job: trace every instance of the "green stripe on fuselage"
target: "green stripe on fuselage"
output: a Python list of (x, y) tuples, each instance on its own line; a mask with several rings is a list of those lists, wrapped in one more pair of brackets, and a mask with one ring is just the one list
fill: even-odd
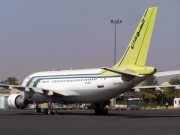
[(58, 75), (42, 76), (34, 76), (32, 80), (30, 80), (32, 81), (28, 83), (30, 84), (26, 86), (32, 87), (37, 86), (37, 84), (40, 80), (49, 79), (65, 79), (80, 78), (94, 78), (105, 77), (120, 76), (120, 75), (115, 73), (103, 70), (101, 72), (94, 74), (79, 74), (63, 75), (59, 75), (58, 77)]

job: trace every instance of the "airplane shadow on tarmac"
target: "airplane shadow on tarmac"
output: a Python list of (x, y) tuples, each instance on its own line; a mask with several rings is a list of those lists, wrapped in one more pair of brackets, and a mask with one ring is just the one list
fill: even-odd
[[(134, 118), (180, 118), (180, 110), (156, 110), (148, 110), (128, 111), (109, 111), (109, 114), (107, 115), (96, 115), (95, 116), (94, 111), (90, 110), (77, 110), (79, 111), (74, 110), (70, 111), (65, 110), (61, 111), (63, 110), (57, 112), (59, 114), (54, 117), (61, 116), (84, 116), (101, 117), (117, 117)], [(41, 113), (35, 113), (32, 111), (25, 111), (21, 110), (23, 111), (17, 111), (13, 112), (12, 110), (12, 114), (17, 115), (33, 115), (44, 116), (43, 112)], [(55, 116), (53, 115), (52, 115), (50, 116)]]

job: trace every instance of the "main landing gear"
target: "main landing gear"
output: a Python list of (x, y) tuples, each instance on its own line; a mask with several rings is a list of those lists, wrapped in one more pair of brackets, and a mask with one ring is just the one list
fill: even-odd
[(56, 108), (52, 109), (53, 108), (47, 108), (49, 109), (44, 109), (44, 114), (47, 115), (58, 115), (57, 109)]
[(35, 103), (35, 108), (34, 113), (41, 113), (41, 108), (40, 108), (38, 103)]
[[(48, 109), (44, 109), (44, 114), (47, 115), (58, 115), (58, 112), (56, 108), (52, 108), (52, 103), (50, 102), (48, 102)], [(41, 109), (39, 105), (39, 103), (35, 103), (35, 108), (34, 113), (41, 113)]]
[(96, 108), (95, 111), (95, 115), (108, 115), (108, 109), (104, 109)]
[(48, 109), (44, 109), (44, 114), (47, 115), (58, 115), (58, 112), (56, 108), (52, 108), (52, 102), (49, 101), (48, 104)]
[(109, 101), (104, 101), (106, 102), (96, 103), (95, 104), (95, 115), (108, 115), (108, 109), (104, 107), (109, 104)]

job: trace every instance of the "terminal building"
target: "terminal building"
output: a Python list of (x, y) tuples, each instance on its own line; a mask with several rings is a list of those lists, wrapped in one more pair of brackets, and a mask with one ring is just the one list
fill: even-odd
[(0, 109), (8, 109), (7, 100), (7, 99), (10, 94), (18, 93), (19, 91), (20, 90), (13, 89), (11, 90), (0, 88)]

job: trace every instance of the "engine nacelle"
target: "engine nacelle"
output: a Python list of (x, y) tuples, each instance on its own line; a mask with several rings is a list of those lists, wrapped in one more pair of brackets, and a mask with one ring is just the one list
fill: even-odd
[(18, 94), (12, 94), (8, 97), (7, 102), (9, 107), (13, 109), (23, 109), (27, 106), (29, 102), (28, 99), (24, 99), (22, 95)]

